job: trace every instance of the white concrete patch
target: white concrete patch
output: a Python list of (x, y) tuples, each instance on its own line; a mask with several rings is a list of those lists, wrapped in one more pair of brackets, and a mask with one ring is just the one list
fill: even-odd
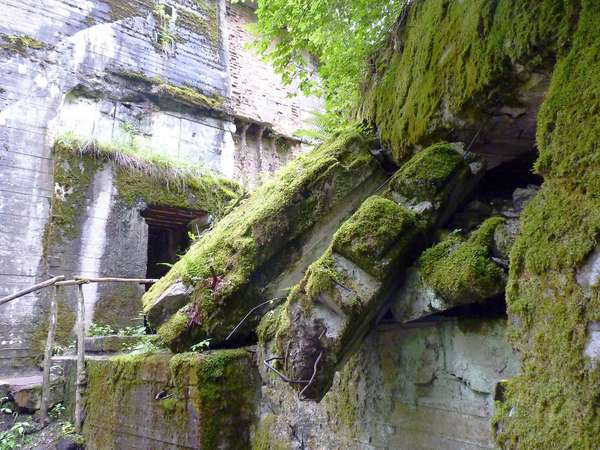
[(592, 363), (592, 367), (596, 367), (600, 358), (600, 322), (590, 322), (587, 327), (588, 331), (588, 340), (585, 347), (584, 352), (585, 356), (589, 357)]
[(585, 289), (590, 289), (597, 286), (600, 279), (600, 247), (593, 251), (587, 259), (585, 263), (578, 271), (576, 277), (578, 283)]
[[(80, 258), (80, 271), (87, 276), (96, 277), (100, 276), (101, 262), (106, 245), (106, 225), (111, 211), (113, 182), (112, 170), (109, 166), (96, 173), (93, 184), (93, 200), (87, 211), (88, 215), (93, 214), (94, 217), (87, 217), (83, 225), (81, 238), (82, 246), (81, 255), (85, 255), (85, 258)], [(83, 287), (85, 298), (85, 324), (88, 328), (93, 319), (95, 304), (98, 298), (98, 286), (95, 282)]]

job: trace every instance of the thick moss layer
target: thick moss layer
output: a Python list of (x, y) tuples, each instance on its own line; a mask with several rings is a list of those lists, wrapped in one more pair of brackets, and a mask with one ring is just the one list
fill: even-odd
[(387, 45), (373, 58), (374, 69), (365, 84), (363, 104), (359, 114), (377, 124), (384, 144), (391, 148), (397, 163), (405, 160), (416, 146), (426, 145), (448, 136), (460, 119), (472, 124), (480, 121), (482, 111), (499, 104), (514, 104), (515, 100), (506, 96), (515, 90), (508, 88), (519, 83), (516, 63), (533, 70), (550, 63), (555, 52), (561, 49), (567, 40), (579, 3), (560, 0), (528, 0), (517, 2), (510, 0), (466, 0), (461, 2), (446, 0), (427, 0), (412, 3), (405, 22), (399, 26)]
[(457, 305), (482, 301), (504, 292), (505, 278), (502, 269), (491, 260), (491, 246), (495, 229), (505, 220), (497, 217), (486, 220), (465, 242), (457, 235), (452, 235), (440, 243), (424, 252), (418, 260), (418, 265), (422, 275), (428, 284), (449, 303)]
[(600, 92), (600, 5), (592, 0), (583, 0), (571, 49), (557, 63), (547, 97), (538, 116), (538, 145), (541, 153), (535, 168), (546, 180), (539, 195), (527, 206), (522, 216), (523, 225), (512, 252), (508, 296), (509, 313), (513, 318), (510, 330), (511, 341), (523, 355), (523, 373), (508, 382), (505, 403), (498, 406), (495, 424), (498, 441), (504, 448), (559, 448), (588, 449), (600, 447), (600, 366), (594, 367), (584, 355), (588, 322), (600, 320), (600, 290), (598, 286), (586, 291), (576, 281), (577, 270), (600, 241), (600, 124), (597, 105)]
[[(194, 448), (209, 449), (221, 448), (246, 449), (250, 447), (250, 433), (255, 421), (256, 398), (260, 384), (249, 353), (243, 349), (235, 350), (222, 350), (204, 354), (190, 353), (176, 355), (156, 354), (119, 356), (109, 360), (88, 362), (88, 377), (86, 419), (84, 431), (94, 449), (122, 448), (122, 443), (129, 442), (127, 434), (137, 430), (141, 436), (149, 436), (147, 427), (167, 440), (177, 443), (191, 442)], [(169, 392), (164, 400), (155, 400), (154, 396), (160, 391)], [(144, 414), (140, 416), (140, 398), (144, 403)]]
[[(195, 244), (167, 275), (151, 288), (143, 299), (146, 310), (152, 307), (159, 295), (179, 278), (195, 286), (192, 304), (185, 307), (159, 330), (176, 350), (183, 349), (197, 339), (211, 337), (217, 341), (223, 338), (251, 308), (262, 300), (251, 281), (258, 271), (289, 244), (307, 232), (336, 205), (347, 199), (348, 195), (377, 169), (377, 164), (368, 151), (371, 141), (357, 134), (346, 133), (291, 162), (270, 181), (257, 190), (252, 196), (219, 222), (214, 228)], [(249, 332), (257, 323), (248, 322), (247, 327), (240, 329), (240, 335)], [(183, 316), (189, 317), (186, 325)]]
[(56, 189), (55, 200), (62, 200), (60, 196), (69, 197), (59, 203), (55, 201), (57, 220), (53, 219), (59, 229), (65, 230), (71, 240), (77, 236), (75, 216), (82, 211), (86, 192), (96, 170), (106, 162), (112, 162), (115, 166), (115, 183), (120, 198), (131, 207), (137, 200), (143, 200), (147, 205), (165, 206), (206, 211), (216, 217), (222, 216), (228, 209), (231, 203), (242, 195), (242, 189), (237, 183), (223, 178), (206, 170), (199, 171), (183, 162), (168, 160), (160, 156), (133, 147), (129, 148), (123, 144), (111, 142), (105, 143), (68, 134), (57, 139), (54, 146), (55, 168), (55, 184), (61, 186)]
[[(57, 319), (55, 335), (55, 347), (68, 347), (75, 339), (73, 332), (76, 320), (76, 314), (64, 301), (57, 301)], [(31, 359), (34, 364), (40, 364), (43, 360), (49, 325), (49, 313), (47, 313), (35, 328), (32, 335), (29, 353)]]
[(365, 201), (350, 220), (346, 221), (335, 234), (333, 242), (333, 251), (352, 261), (364, 270), (379, 279), (385, 279), (391, 262), (400, 263), (399, 258), (403, 256), (410, 257), (409, 247), (413, 246), (419, 230), (415, 225), (415, 219), (413, 215), (393, 201), (375, 195)]

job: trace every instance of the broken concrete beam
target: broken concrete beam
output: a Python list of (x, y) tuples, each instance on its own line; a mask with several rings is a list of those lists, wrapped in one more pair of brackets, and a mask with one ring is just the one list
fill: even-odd
[[(186, 255), (144, 297), (144, 309), (150, 321), (167, 344), (175, 351), (182, 351), (201, 339), (211, 338), (213, 343), (222, 342), (229, 333), (252, 308), (270, 298), (285, 295), (286, 290), (299, 281), (308, 265), (320, 256), (330, 243), (330, 237), (344, 219), (355, 210), (366, 197), (382, 184), (385, 175), (370, 153), (371, 141), (355, 133), (344, 133), (291, 163), (270, 181), (257, 190), (253, 195), (220, 221), (190, 249)], [(253, 333), (260, 315), (250, 317), (238, 330), (234, 338), (241, 341)], [(172, 302), (166, 302), (165, 293), (182, 280), (184, 288), (192, 287), (192, 293), (183, 300), (179, 297), (171, 297)], [(173, 315), (170, 310), (180, 307)]]
[(277, 371), (285, 373), (286, 379), (299, 389), (301, 396), (319, 401), (330, 387), (335, 372), (354, 346), (362, 340), (388, 297), (390, 289), (394, 287), (414, 260), (437, 225), (450, 215), (474, 186), (479, 177), (479, 169), (474, 173), (460, 152), (450, 145), (435, 145), (417, 155), (395, 174), (383, 196), (372, 196), (342, 225), (333, 238), (331, 246), (320, 259), (310, 266), (304, 278), (291, 292), (285, 305), (276, 313), (269, 314), (259, 328), (259, 337), (267, 368), (271, 370), (272, 364), (279, 364)]
[(504, 271), (492, 258), (495, 232), (504, 225), (505, 219), (498, 217), (488, 219), (465, 240), (457, 234), (451, 234), (442, 241), (424, 252), (419, 258), (415, 266), (410, 269), (403, 284), (397, 292), (397, 297), (392, 304), (392, 312), (396, 321), (405, 322), (416, 320), (432, 314), (437, 314), (462, 305), (482, 303), (504, 293), (507, 278)]

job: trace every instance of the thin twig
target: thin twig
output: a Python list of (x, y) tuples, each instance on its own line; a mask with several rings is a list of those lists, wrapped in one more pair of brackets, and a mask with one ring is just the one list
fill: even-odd
[(292, 340), (289, 340), (286, 347), (286, 351), (284, 357), (284, 370), (287, 371), (287, 367), (289, 352), (290, 347), (292, 343)]
[(271, 361), (284, 359), (280, 357), (274, 357), (263, 361), (263, 363), (267, 368), (271, 370), (275, 373), (285, 382), (291, 384), (302, 384), (309, 383), (309, 380), (293, 380), (289, 378), (274, 367), (268, 363)]
[(317, 372), (317, 368), (323, 354), (322, 350), (315, 361), (313, 369), (313, 373), (307, 385), (299, 392), (298, 397), (301, 400), (303, 400), (303, 395), (304, 393), (312, 383), (314, 380)]
[(238, 329), (248, 318), (253, 313), (260, 308), (265, 305), (268, 304), (275, 302), (275, 301), (285, 299), (285, 297), (278, 297), (271, 299), (260, 304), (252, 308), (242, 319), (233, 329), (225, 339), (225, 341), (229, 340), (231, 337)]

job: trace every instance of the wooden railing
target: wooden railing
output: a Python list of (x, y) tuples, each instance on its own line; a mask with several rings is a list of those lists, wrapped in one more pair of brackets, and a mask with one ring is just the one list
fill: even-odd
[(62, 274), (23, 290), (0, 299), (0, 305), (13, 301), (26, 295), (52, 286), (54, 291), (50, 301), (50, 313), (48, 331), (44, 355), (42, 390), (42, 395), (40, 409), (41, 416), (44, 423), (48, 423), (48, 411), (50, 392), (50, 367), (57, 323), (58, 298), (63, 294), (63, 288), (71, 286), (78, 286), (78, 300), (76, 325), (77, 343), (77, 358), (76, 381), (74, 425), (77, 432), (81, 432), (83, 419), (83, 396), (86, 383), (85, 360), (85, 300), (82, 285), (92, 283), (121, 283), (152, 284), (159, 280), (151, 279), (123, 278), (97, 278), (75, 277), (71, 280), (66, 280)]

